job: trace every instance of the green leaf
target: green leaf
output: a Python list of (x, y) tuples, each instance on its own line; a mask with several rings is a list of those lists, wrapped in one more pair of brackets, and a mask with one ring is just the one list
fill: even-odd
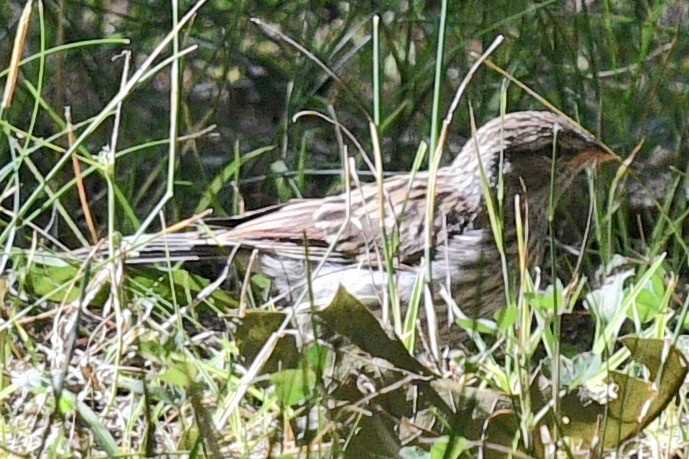
[(500, 331), (505, 331), (514, 325), (519, 315), (519, 309), (515, 305), (511, 304), (500, 309), (495, 315), (495, 320), (497, 324)]
[(188, 372), (189, 368), (185, 369), (178, 366), (174, 366), (169, 368), (168, 368), (158, 375), (158, 377), (160, 380), (181, 388), (186, 388), (193, 380), (193, 376)]
[(431, 459), (454, 459), (460, 456), (465, 451), (469, 450), (470, 446), (466, 439), (462, 437), (456, 436), (450, 442), (450, 438), (446, 437), (434, 443), (431, 449), (430, 454)]
[(383, 358), (399, 368), (418, 374), (433, 374), (429, 370), (417, 361), (407, 350), (402, 342), (391, 330), (386, 331), (381, 323), (371, 312), (368, 308), (340, 286), (330, 305), (315, 314), (324, 322), (327, 327), (341, 335), (346, 337), (353, 343), (363, 350), (374, 356)]
[[(38, 296), (43, 296), (50, 301), (59, 302), (70, 302), (78, 299), (81, 292), (81, 277), (83, 273), (79, 273), (79, 268), (69, 265), (64, 265), (58, 266), (54, 265), (32, 264), (27, 271), (26, 278), (25, 288), (31, 293)], [(102, 303), (105, 299), (105, 294), (102, 293), (97, 296), (96, 303)]]
[(317, 380), (315, 372), (309, 369), (290, 369), (277, 372), (271, 375), (271, 379), (275, 385), (276, 389), (276, 395), (282, 404), (290, 406), (296, 405), (305, 401), (313, 391)]
[[(661, 413), (678, 393), (687, 373), (687, 363), (680, 351), (667, 341), (659, 339), (646, 339), (635, 337), (624, 337), (621, 342), (630, 350), (632, 360), (645, 366), (650, 372), (650, 380), (648, 381), (616, 371), (609, 372), (609, 378), (594, 392), (579, 388), (564, 395), (560, 400), (560, 412), (557, 419), (566, 419), (567, 423), (559, 423), (564, 436), (583, 441), (585, 447), (592, 447), (597, 444), (607, 448), (616, 446), (640, 432)], [(551, 395), (533, 386), (531, 394), (534, 409), (545, 408), (551, 401)], [(541, 425), (550, 426), (554, 423), (551, 412), (541, 420)]]
[[(611, 286), (607, 284), (597, 291), (597, 295), (592, 292), (586, 297), (586, 302), (593, 312), (601, 315), (606, 319), (601, 321), (604, 328), (596, 331), (596, 336), (593, 346), (593, 352), (600, 353), (612, 346), (627, 315), (628, 311), (632, 306), (642, 287), (661, 267), (666, 255), (665, 253), (656, 257), (654, 261), (648, 269), (640, 278), (636, 284), (623, 295), (624, 299), (620, 300), (620, 292), (625, 278), (634, 274), (630, 272), (622, 273), (612, 276), (613, 282)], [(612, 288), (612, 295), (607, 295), (602, 293), (608, 285)], [(595, 300), (596, 295), (606, 306), (601, 308)]]
[(614, 275), (607, 278), (605, 284), (599, 288), (588, 293), (585, 298), (585, 302), (589, 309), (598, 317), (604, 320), (604, 324), (612, 321), (621, 304), (624, 297), (624, 282), (635, 273), (631, 271), (626, 271)]
[(330, 349), (327, 347), (317, 343), (313, 343), (308, 348), (306, 352), (306, 358), (307, 368), (313, 368), (317, 373), (322, 373), (324, 369), (328, 367), (331, 362), (332, 358)]
[(665, 271), (660, 267), (653, 275), (643, 286), (641, 291), (637, 294), (633, 307), (627, 312), (627, 317), (633, 320), (638, 317), (640, 323), (647, 323), (651, 321), (659, 315), (663, 313), (664, 306), (665, 286), (664, 279)]
[(265, 289), (269, 289), (271, 287), (271, 283), (270, 279), (265, 276), (261, 274), (256, 274), (252, 275), (251, 280), (257, 287), (263, 290)]
[(631, 351), (633, 360), (645, 366), (650, 371), (650, 378), (654, 383), (656, 393), (646, 413), (644, 426), (660, 414), (674, 397), (677, 396), (687, 374), (687, 361), (683, 354), (678, 347), (663, 339), (645, 339), (634, 336), (628, 336), (621, 339), (622, 343)]
[[(211, 283), (208, 279), (180, 268), (162, 271), (155, 268), (137, 267), (127, 269), (127, 286), (144, 296), (156, 296), (171, 300), (175, 297), (178, 302), (189, 302)], [(238, 305), (237, 301), (226, 292), (220, 289), (214, 289), (204, 300), (216, 308), (225, 309), (235, 309)]]
[(59, 412), (63, 417), (66, 416), (73, 411), (75, 407), (74, 403), (76, 400), (67, 393), (63, 391), (58, 401), (58, 408)]
[(555, 310), (556, 300), (557, 302), (558, 311), (564, 308), (564, 296), (563, 292), (564, 290), (561, 282), (558, 278), (555, 285), (549, 285), (543, 290), (531, 293), (526, 296), (530, 299), (530, 304), (536, 309), (538, 309), (549, 315), (553, 314)]
[[(586, 352), (577, 355), (570, 359), (564, 356), (560, 356), (560, 383), (562, 387), (574, 388), (583, 384), (592, 379), (600, 371), (603, 364), (601, 356), (597, 354)], [(545, 376), (549, 378), (552, 374), (552, 358), (544, 358), (541, 363), (541, 367)]]

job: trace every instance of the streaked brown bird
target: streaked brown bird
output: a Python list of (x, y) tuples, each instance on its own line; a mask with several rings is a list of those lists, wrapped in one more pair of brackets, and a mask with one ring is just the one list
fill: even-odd
[[(352, 189), (350, 193), (319, 199), (301, 199), (249, 213), (197, 231), (166, 235), (140, 247), (133, 261), (150, 261), (156, 259), (197, 260), (229, 253), (232, 247), (259, 251), (255, 269), (272, 279), (275, 292), (287, 298), (297, 298), (306, 287), (307, 259), (312, 271), (325, 256), (325, 262), (310, 281), (315, 299), (326, 299), (332, 296), (340, 284), (368, 304), (380, 302), (389, 276), (381, 265), (383, 236), (396, 234), (397, 244), (395, 277), (401, 302), (408, 302), (424, 256), (425, 213), (428, 199), (429, 173), (419, 172), (413, 176), (402, 174), (388, 178), (383, 182), (385, 209), (381, 214), (378, 186), (374, 183)], [(515, 269), (516, 235), (514, 228), (514, 198), (518, 193), (528, 209), (530, 264), (537, 264), (542, 257), (547, 230), (546, 214), (551, 183), (551, 159), (555, 150), (555, 189), (559, 194), (568, 187), (575, 175), (585, 167), (617, 157), (592, 136), (567, 118), (545, 111), (510, 112), (481, 126), (450, 165), (438, 170), (431, 250), (434, 291), (446, 287), (461, 309), (469, 316), (489, 316), (504, 303), (502, 271), (499, 253), (490, 227), (481, 180), (480, 163), (490, 187), (495, 187), (503, 171), (506, 251), (512, 258), (510, 263)]]

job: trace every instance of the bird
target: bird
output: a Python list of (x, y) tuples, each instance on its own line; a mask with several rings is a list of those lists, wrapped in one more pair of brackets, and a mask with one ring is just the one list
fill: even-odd
[[(530, 110), (506, 113), (491, 120), (476, 130), (451, 163), (438, 169), (435, 176), (436, 194), (428, 197), (431, 172), (399, 173), (382, 181), (382, 199), (378, 183), (364, 184), (337, 195), (320, 198), (296, 199), (222, 220), (214, 219), (196, 230), (162, 235), (137, 246), (131, 253), (129, 262), (138, 263), (165, 260), (199, 260), (226, 255), (234, 249), (247, 253), (255, 250), (257, 255), (251, 269), (271, 279), (274, 295), (288, 301), (303, 297), (308, 287), (313, 298), (326, 302), (334, 296), (340, 286), (368, 305), (381, 304), (390, 276), (394, 276), (400, 303), (409, 304), (418, 274), (427, 268), (425, 256), (431, 255), (431, 285), (434, 293), (445, 288), (459, 307), (470, 317), (489, 317), (505, 304), (501, 258), (491, 227), (483, 181), (493, 192), (501, 181), (504, 191), (505, 248), (511, 272), (516, 272), (516, 241), (514, 200), (517, 195), (528, 210), (529, 267), (537, 266), (543, 256), (548, 228), (547, 219), (548, 199), (552, 189), (562, 196), (577, 174), (585, 168), (616, 158), (610, 149), (566, 116), (547, 111)], [(381, 249), (386, 236), (395, 240), (394, 273), (387, 272), (382, 262)], [(426, 250), (426, 208), (430, 199), (434, 206), (434, 216), (430, 230), (430, 250)], [(555, 183), (551, 185), (551, 166), (554, 158)]]

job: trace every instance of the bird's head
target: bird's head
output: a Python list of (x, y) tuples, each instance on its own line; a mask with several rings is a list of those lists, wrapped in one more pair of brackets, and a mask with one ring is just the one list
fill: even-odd
[(478, 172), (479, 158), (483, 164), (489, 182), (494, 183), (497, 178), (501, 151), (504, 159), (503, 168), (506, 177), (511, 177), (523, 181), (530, 190), (548, 185), (550, 180), (551, 160), (555, 151), (556, 163), (556, 173), (559, 184), (568, 184), (571, 178), (584, 168), (619, 158), (589, 133), (567, 118), (548, 111), (523, 111), (509, 113), (494, 119), (482, 126), (466, 144), (453, 163), (453, 167), (460, 171)]

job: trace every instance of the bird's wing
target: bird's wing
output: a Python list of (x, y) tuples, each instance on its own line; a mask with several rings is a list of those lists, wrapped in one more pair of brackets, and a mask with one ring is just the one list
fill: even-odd
[(317, 226), (314, 218), (318, 209), (327, 198), (325, 199), (303, 199), (290, 201), (271, 211), (240, 216), (244, 221), (228, 230), (222, 235), (223, 239), (238, 241), (247, 240), (267, 240), (297, 243), (307, 240), (317, 244), (324, 241), (324, 234)]
[(241, 214), (221, 217), (211, 217), (203, 219), (203, 225), (216, 230), (227, 229), (234, 228), (245, 222), (252, 220), (264, 215), (275, 212), (285, 206), (302, 200), (295, 199), (288, 202), (281, 203), (247, 211)]
[[(396, 241), (399, 261), (404, 264), (417, 261), (425, 246), (424, 227), (428, 188), (428, 173), (418, 173), (413, 178), (409, 175), (399, 175), (385, 180), (383, 184), (384, 212), (381, 212), (381, 198), (377, 184), (367, 184), (353, 190), (349, 193), (321, 199), (309, 199), (288, 203), (272, 212), (261, 214), (242, 223), (224, 233), (220, 238), (261, 249), (271, 249), (277, 252), (303, 245), (306, 240), (311, 248), (310, 253), (332, 247), (331, 255), (339, 259), (354, 259), (375, 265), (380, 260), (384, 232), (389, 241)], [(462, 233), (471, 220), (471, 209), (476, 207), (478, 200), (461, 192), (454, 181), (456, 177), (442, 168), (437, 179), (436, 212), (431, 236), (433, 245), (443, 242), (450, 236)]]

